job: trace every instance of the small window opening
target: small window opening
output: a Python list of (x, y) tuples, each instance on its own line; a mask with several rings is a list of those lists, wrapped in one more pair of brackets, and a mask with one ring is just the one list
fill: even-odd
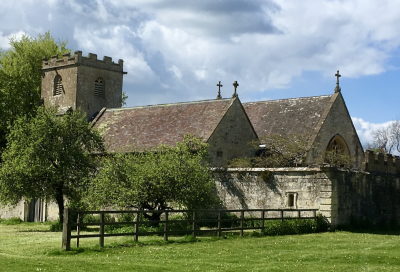
[(104, 98), (104, 80), (101, 78), (97, 78), (95, 82), (95, 91), (94, 96), (97, 98)]
[(221, 158), (222, 156), (223, 158), (223, 151), (217, 151), (217, 157)]
[(287, 207), (295, 207), (296, 205), (296, 194), (294, 193), (288, 193), (287, 196)]
[(54, 96), (59, 95), (61, 95), (63, 92), (63, 88), (62, 79), (60, 75), (57, 75), (54, 80), (54, 90), (53, 94)]

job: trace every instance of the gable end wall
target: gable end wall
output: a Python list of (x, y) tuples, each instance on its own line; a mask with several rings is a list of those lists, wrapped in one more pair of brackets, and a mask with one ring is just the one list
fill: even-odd
[[(229, 160), (234, 157), (238, 158), (245, 157), (250, 157), (254, 155), (254, 151), (248, 143), (258, 138), (239, 100), (238, 99), (234, 99), (230, 107), (225, 114), (216, 128), (207, 141), (210, 146), (209, 150), (213, 166), (225, 166)], [(217, 152), (222, 152), (222, 157), (217, 157)]]
[(336, 134), (340, 134), (346, 142), (351, 156), (355, 158), (355, 162), (353, 167), (361, 169), (364, 158), (363, 148), (362, 147), (357, 134), (355, 130), (351, 119), (348, 113), (345, 103), (341, 94), (338, 94), (331, 107), (325, 119), (322, 120), (322, 124), (312, 145), (312, 147), (319, 152), (309, 152), (307, 161), (311, 163), (315, 162), (315, 158), (320, 154), (326, 150), (330, 141)]

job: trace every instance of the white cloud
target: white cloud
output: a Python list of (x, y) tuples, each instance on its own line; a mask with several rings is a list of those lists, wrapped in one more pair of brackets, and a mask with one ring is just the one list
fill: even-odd
[(180, 79), (182, 78), (182, 74), (179, 68), (174, 65), (172, 65), (169, 70), (172, 71), (177, 78)]
[(372, 143), (373, 139), (372, 132), (377, 129), (382, 128), (387, 128), (390, 124), (394, 122), (395, 121), (390, 121), (382, 123), (371, 123), (363, 120), (362, 118), (352, 117), (352, 120), (356, 130), (361, 142), (365, 149), (368, 143)]
[[(216, 96), (215, 84), (220, 80), (228, 87), (222, 89), (224, 97), (230, 96), (233, 90), (231, 83), (236, 80), (240, 83), (239, 94), (242, 99), (269, 89), (290, 87), (293, 77), (299, 76), (305, 71), (316, 71), (330, 77), (338, 68), (344, 77), (357, 77), (381, 73), (390, 68), (386, 61), (399, 49), (400, 2), (389, 0), (374, 1), (358, 0), (306, 0), (302, 1), (266, 0), (208, 0), (198, 1), (176, 0), (125, 0), (67, 1), (49, 0), (39, 3), (28, 0), (21, 0), (12, 4), (6, 1), (0, 13), (3, 23), (0, 27), (0, 46), (7, 45), (6, 37), (21, 30), (35, 37), (38, 31), (42, 33), (50, 29), (54, 37), (69, 39), (70, 44), (86, 54), (90, 52), (124, 59), (128, 74), (125, 78), (125, 87), (133, 91), (146, 87), (146, 92), (156, 96), (151, 101), (163, 102), (211, 98)], [(140, 104), (140, 98), (133, 103)], [(271, 96), (267, 93), (258, 96)], [(167, 85), (168, 93), (164, 92)]]
[(8, 49), (10, 46), (9, 42), (10, 38), (16, 38), (17, 40), (21, 38), (24, 34), (24, 32), (22, 31), (17, 31), (19, 32), (12, 33), (6, 36), (3, 36), (3, 32), (0, 32), (0, 48), (4, 50)]

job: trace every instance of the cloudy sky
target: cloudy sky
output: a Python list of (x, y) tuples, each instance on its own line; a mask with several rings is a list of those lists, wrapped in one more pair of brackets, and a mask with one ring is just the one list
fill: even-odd
[(340, 69), (340, 85), (350, 113), (363, 143), (370, 141), (372, 129), (388, 125), (390, 121), (400, 117), (399, 105), (400, 53), (400, 1), (386, 0), (273, 0), (89, 0), (85, 1), (69, 0), (19, 0), (2, 2), (0, 9), (0, 47), (7, 50), (9, 37), (25, 34), (35, 37), (50, 30), (52, 37), (68, 40), (68, 47), (74, 50), (82, 50), (83, 54), (96, 53), (101, 60), (104, 55), (112, 57), (114, 61), (122, 58), (128, 74), (124, 76), (124, 90), (129, 96), (127, 106), (144, 105), (215, 98), (218, 90), (216, 84), (221, 80), (223, 97), (230, 97), (233, 92), (232, 82), (239, 81), (238, 93), (241, 102), (332, 94), (336, 83), (335, 72)]

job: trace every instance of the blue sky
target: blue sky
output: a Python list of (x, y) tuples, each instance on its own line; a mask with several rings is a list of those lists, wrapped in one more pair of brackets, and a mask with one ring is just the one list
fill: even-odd
[(105, 55), (112, 57), (114, 61), (123, 58), (125, 69), (128, 73), (124, 78), (124, 91), (129, 95), (128, 106), (211, 99), (216, 97), (218, 80), (223, 82), (222, 97), (230, 97), (233, 92), (232, 82), (239, 81), (238, 94), (242, 102), (332, 94), (336, 81), (335, 74), (337, 69), (341, 72), (340, 85), (348, 108), (363, 144), (372, 140), (371, 130), (388, 125), (390, 121), (400, 117), (398, 105), (400, 95), (398, 90), (400, 75), (400, 2), (387, 0), (305, 0), (301, 1), (265, 0), (204, 0), (200, 1), (178, 0), (98, 0), (88, 1), (64, 0), (20, 1), (7, 1), (0, 6), (0, 48), (7, 49), (9, 36), (20, 36), (24, 33), (33, 37), (50, 30), (52, 37), (69, 40), (68, 46), (73, 50), (82, 50), (83, 54), (96, 53), (100, 59)]

